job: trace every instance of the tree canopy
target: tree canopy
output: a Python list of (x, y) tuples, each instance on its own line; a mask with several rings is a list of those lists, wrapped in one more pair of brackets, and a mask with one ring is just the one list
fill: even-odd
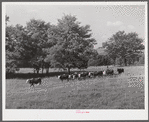
[(109, 56), (113, 59), (115, 60), (117, 58), (121, 58), (124, 62), (125, 65), (127, 65), (127, 60), (131, 58), (133, 58), (133, 59), (139, 56), (139, 55), (142, 51), (144, 49), (144, 45), (142, 44), (143, 40), (144, 39), (139, 38), (137, 33), (132, 32), (127, 34), (123, 31), (119, 31), (110, 38), (109, 39), (105, 44), (104, 42), (104, 47), (106, 47), (106, 51), (107, 51)]
[(80, 22), (78, 22), (76, 16), (66, 15), (61, 18), (63, 19), (59, 19), (58, 22), (57, 26), (54, 26), (51, 32), (51, 29), (49, 33), (50, 34), (49, 37), (53, 42), (53, 40), (55, 41), (55, 45), (49, 49), (49, 55), (46, 57), (51, 61), (51, 65), (60, 67), (64, 68), (68, 68), (69, 71), (71, 67), (72, 68), (76, 67), (79, 68), (87, 68), (87, 63), (90, 57), (94, 52), (93, 48), (96, 43), (96, 40), (93, 38), (91, 38), (91, 33), (90, 27), (89, 25), (83, 26), (80, 25)]
[(134, 64), (136, 58), (142, 56), (140, 63), (144, 61), (144, 57), (141, 54), (144, 47), (143, 43), (143, 39), (139, 38), (137, 34), (133, 32), (126, 34), (123, 30), (116, 33), (105, 42), (103, 44), (104, 51), (106, 49), (106, 53), (98, 54), (97, 50), (94, 49), (94, 45), (98, 42), (92, 37), (92, 31), (89, 25), (83, 25), (77, 20), (76, 16), (69, 15), (65, 15), (60, 19), (58, 19), (57, 25), (51, 25), (50, 22), (46, 22), (42, 20), (38, 20), (34, 19), (29, 20), (24, 27), (18, 24), (14, 26), (7, 26), (10, 18), (6, 14), (5, 18), (6, 22), (6, 63), (6, 70), (8, 73), (13, 72), (20, 67), (31, 67), (35, 69), (39, 74), (39, 70), (42, 69), (42, 73), (45, 67), (47, 74), (49, 67), (60, 68), (66, 69), (67, 67), (69, 74), (71, 68), (76, 68), (81, 69), (86, 68), (93, 65), (99, 66), (100, 65), (109, 65), (116, 62), (119, 60), (123, 61), (126, 66), (128, 63), (133, 62)]
[[(51, 25), (42, 20), (38, 20), (32, 19), (28, 22), (27, 22), (25, 27), (24, 27), (20, 25), (16, 25), (15, 27), (11, 26), (6, 26), (6, 54), (13, 59), (12, 60), (23, 63), (19, 66), (23, 66), (26, 64), (35, 68), (39, 72), (40, 67), (41, 68), (47, 68), (50, 66), (58, 68), (68, 68), (69, 71), (71, 67), (72, 68), (87, 68), (88, 64), (88, 61), (96, 51), (93, 48), (96, 43), (96, 41), (92, 36), (91, 30), (89, 25), (81, 26), (81, 23), (77, 21), (77, 17), (70, 15), (65, 15), (60, 19), (58, 19), (58, 24), (56, 25)], [(10, 17), (6, 16), (6, 25), (8, 21)], [(10, 61), (10, 57), (9, 59), (7, 55), (7, 61)]]

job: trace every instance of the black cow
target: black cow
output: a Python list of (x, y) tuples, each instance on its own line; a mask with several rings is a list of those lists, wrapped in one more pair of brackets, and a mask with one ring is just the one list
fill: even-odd
[(62, 74), (64, 75), (59, 75), (58, 78), (59, 79), (63, 82), (63, 80), (65, 80), (69, 81), (69, 75), (67, 74)]
[(33, 79), (28, 79), (27, 78), (26, 83), (29, 83), (31, 88), (32, 85), (34, 88), (34, 84), (40, 84), (41, 86), (41, 81), (42, 83), (41, 78), (31, 78)]
[(120, 74), (124, 72), (124, 69), (123, 68), (119, 68), (118, 70), (117, 68), (118, 73)]
[(84, 79), (88, 76), (88, 72), (82, 72), (78, 74), (78, 80), (83, 79)]
[(97, 74), (98, 72), (98, 76), (103, 76), (103, 71), (98, 71)]
[(83, 76), (86, 77), (88, 77), (89, 73), (90, 72), (83, 72)]
[(94, 72), (92, 73), (94, 74), (92, 74), (94, 78), (97, 76), (98, 76), (98, 72), (96, 71)]
[(106, 72), (107, 75), (113, 75), (114, 74), (114, 70), (112, 69), (107, 69)]
[(103, 71), (96, 71), (94, 72), (90, 72), (89, 75), (90, 77), (94, 77), (94, 78), (98, 76), (99, 78), (99, 76), (103, 76)]

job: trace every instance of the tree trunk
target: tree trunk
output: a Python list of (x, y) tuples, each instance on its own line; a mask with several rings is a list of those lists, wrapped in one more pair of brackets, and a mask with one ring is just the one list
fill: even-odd
[(120, 66), (122, 66), (122, 59), (120, 57), (119, 62)]
[(128, 59), (124, 58), (124, 63), (126, 67), (127, 65), (127, 60)]
[(129, 57), (128, 62), (127, 64), (130, 65), (130, 59)]
[(70, 74), (70, 67), (68, 67), (68, 74)]
[(42, 75), (43, 73), (44, 68), (42, 66)]
[(116, 63), (116, 58), (114, 58), (114, 67)]
[(46, 74), (50, 73), (49, 72), (49, 68), (46, 68)]
[(133, 57), (132, 61), (134, 66), (135, 59)]
[(35, 68), (33, 71), (35, 75)]

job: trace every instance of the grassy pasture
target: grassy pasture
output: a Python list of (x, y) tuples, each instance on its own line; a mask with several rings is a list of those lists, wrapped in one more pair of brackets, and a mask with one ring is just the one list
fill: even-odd
[[(20, 79), (16, 78), (12, 79), (6, 79), (6, 109), (145, 109), (144, 102), (144, 84), (145, 80), (144, 73), (144, 66), (134, 66), (132, 67), (124, 67), (126, 73), (120, 74), (122, 75), (109, 76), (92, 79), (81, 80), (81, 81), (76, 80), (68, 82), (67, 81), (61, 82), (55, 77), (46, 77), (42, 78), (43, 82), (42, 85), (37, 85), (33, 88), (28, 87), (30, 85), (25, 83), (26, 79)], [(91, 67), (86, 70), (94, 71), (99, 70), (106, 67)], [(118, 68), (114, 68), (115, 71)]]

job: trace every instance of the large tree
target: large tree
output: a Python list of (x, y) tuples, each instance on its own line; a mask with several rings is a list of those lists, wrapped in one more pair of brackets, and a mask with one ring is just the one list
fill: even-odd
[(47, 60), (48, 58), (50, 62), (51, 60), (51, 65), (56, 66), (60, 68), (67, 68), (69, 73), (70, 73), (70, 69), (75, 67), (80, 68), (87, 67), (87, 64), (89, 59), (92, 55), (94, 52), (93, 48), (96, 43), (95, 39), (91, 38), (92, 34), (91, 33), (90, 34), (91, 30), (89, 25), (83, 26), (80, 25), (80, 22), (78, 22), (76, 17), (74, 16), (69, 15), (65, 15), (61, 18), (63, 19), (58, 19), (58, 23), (57, 26), (53, 26), (49, 32), (49, 40), (54, 43), (54, 45), (49, 51), (49, 55), (47, 56)]
[[(23, 67), (27, 62), (26, 63), (28, 56), (29, 58), (30, 53), (27, 51), (29, 50), (24, 48), (27, 43), (27, 35), (25, 33), (24, 27), (20, 25), (17, 24), (16, 26), (7, 26), (6, 29), (6, 59), (8, 63), (7, 62), (6, 68), (8, 65), (9, 64), (16, 65), (16, 67)], [(13, 63), (9, 63), (12, 61), (13, 61)]]
[[(7, 66), (12, 67), (27, 67), (27, 66), (31, 67), (31, 64), (37, 71), (38, 74), (40, 68), (42, 68), (42, 72), (45, 65), (44, 58), (45, 58), (47, 54), (46, 53), (47, 51), (45, 50), (51, 46), (51, 45), (48, 41), (47, 31), (51, 25), (48, 23), (43, 22), (45, 21), (32, 19), (27, 23), (26, 27), (24, 27), (18, 24), (15, 26), (6, 26), (6, 52)], [(8, 16), (6, 16), (6, 25), (8, 21)], [(13, 69), (11, 68), (6, 68), (9, 69)]]
[(38, 20), (32, 19), (28, 22), (27, 21), (26, 32), (28, 37), (27, 48), (29, 48), (31, 56), (29, 59), (29, 60), (32, 65), (35, 70), (36, 68), (37, 73), (39, 73), (39, 69), (42, 68), (42, 74), (43, 72), (44, 67), (45, 69), (45, 64), (44, 60), (47, 54), (47, 47), (48, 49), (51, 45), (52, 46), (50, 42), (48, 40), (48, 35), (47, 31), (50, 27), (50, 23), (44, 23), (46, 22), (42, 20)]
[(9, 22), (9, 16), (6, 16), (6, 38), (5, 42), (6, 50), (6, 73), (16, 72), (15, 71), (17, 68), (18, 70), (18, 67), (21, 61), (20, 60), (22, 56), (19, 51), (20, 47), (18, 45), (19, 41), (21, 41), (24, 36), (23, 35), (23, 27), (20, 25), (16, 25), (15, 27), (13, 26), (7, 26), (7, 22)]
[(137, 33), (133, 33), (133, 32), (127, 34), (123, 31), (119, 31), (110, 38), (109, 39), (104, 45), (105, 48), (106, 46), (106, 51), (107, 51), (109, 56), (115, 61), (117, 57), (118, 58), (122, 59), (125, 65), (127, 65), (127, 63), (128, 59), (132, 58), (133, 60), (139, 56), (140, 52), (144, 49), (144, 45), (142, 44), (143, 40), (144, 39), (139, 38)]

